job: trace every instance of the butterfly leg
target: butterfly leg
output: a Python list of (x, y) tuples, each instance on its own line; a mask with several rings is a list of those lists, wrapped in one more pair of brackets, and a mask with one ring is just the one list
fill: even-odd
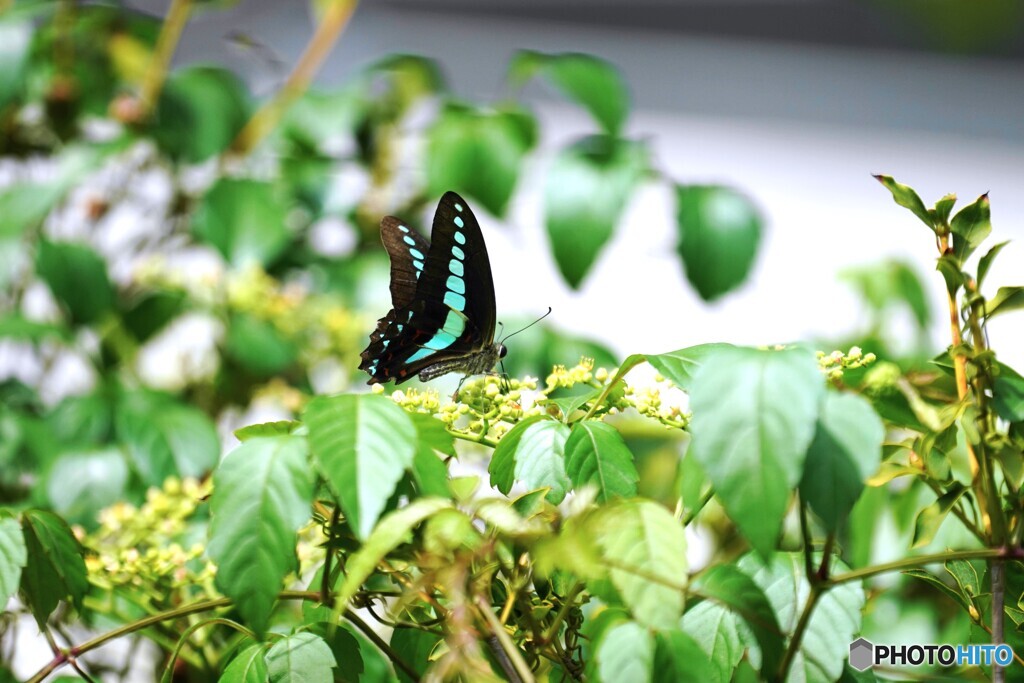
[(464, 382), (471, 376), (466, 373), (460, 380), (455, 391), (452, 396), (453, 403), (458, 401), (458, 395)]

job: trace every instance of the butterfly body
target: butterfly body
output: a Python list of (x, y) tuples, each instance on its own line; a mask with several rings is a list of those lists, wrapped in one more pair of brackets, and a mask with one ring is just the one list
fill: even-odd
[(493, 284), (486, 249), (478, 223), (464, 200), (452, 191), (442, 197), (435, 215), (430, 242), (395, 217), (388, 216), (381, 222), (381, 237), (391, 260), (391, 279), (392, 309), (379, 320), (366, 349), (362, 352), (360, 368), (370, 373), (369, 385), (394, 380), (398, 385), (418, 375), (424, 382), (457, 370), (467, 375), (490, 372), (499, 359), (505, 356), (505, 346), (494, 341), (495, 309)]

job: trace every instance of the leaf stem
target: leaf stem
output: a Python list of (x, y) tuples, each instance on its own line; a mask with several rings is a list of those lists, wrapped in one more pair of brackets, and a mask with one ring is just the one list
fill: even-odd
[(555, 641), (562, 623), (567, 615), (570, 609), (574, 606), (576, 597), (584, 587), (583, 582), (576, 582), (572, 587), (567, 595), (563, 598), (562, 603), (552, 622), (549, 627), (547, 632), (544, 636), (544, 642), (546, 643)]
[(152, 113), (168, 72), (170, 64), (184, 28), (188, 21), (192, 7), (192, 0), (172, 0), (158, 37), (155, 49), (142, 80), (139, 97), (141, 109), (141, 118), (146, 118)]
[(981, 548), (972, 550), (950, 551), (909, 557), (890, 562), (854, 570), (831, 577), (827, 580), (828, 585), (836, 585), (852, 581), (861, 580), (882, 574), (909, 569), (919, 566), (955, 560), (1006, 558), (1020, 559), (1024, 558), (1024, 553), (1019, 550), (1003, 548)]
[(585, 421), (592, 418), (596, 412), (608, 397), (616, 385), (621, 381), (628, 372), (638, 365), (646, 361), (646, 357), (642, 354), (636, 354), (626, 358), (624, 362), (618, 369), (612, 379), (606, 384), (604, 389), (601, 393), (592, 403), (591, 407), (584, 416), (581, 421)]

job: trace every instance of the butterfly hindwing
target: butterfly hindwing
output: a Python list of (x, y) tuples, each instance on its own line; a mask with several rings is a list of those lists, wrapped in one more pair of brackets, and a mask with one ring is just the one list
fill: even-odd
[(465, 201), (450, 191), (442, 197), (435, 215), (430, 243), (391, 216), (382, 221), (382, 238), (391, 258), (391, 287), (393, 308), (378, 324), (363, 355), (362, 368), (371, 374), (370, 383), (394, 380), (399, 384), (426, 370), (434, 375), (457, 369), (477, 372), (480, 366), (489, 370), (496, 350), (494, 346), (495, 308), (493, 284), (487, 252), (478, 223)]

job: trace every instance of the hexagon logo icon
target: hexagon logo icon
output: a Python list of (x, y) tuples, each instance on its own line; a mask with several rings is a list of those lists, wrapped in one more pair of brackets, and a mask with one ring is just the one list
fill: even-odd
[(859, 671), (864, 671), (873, 665), (873, 651), (874, 647), (872, 643), (864, 638), (860, 638), (850, 643), (849, 650), (849, 662), (852, 667)]

